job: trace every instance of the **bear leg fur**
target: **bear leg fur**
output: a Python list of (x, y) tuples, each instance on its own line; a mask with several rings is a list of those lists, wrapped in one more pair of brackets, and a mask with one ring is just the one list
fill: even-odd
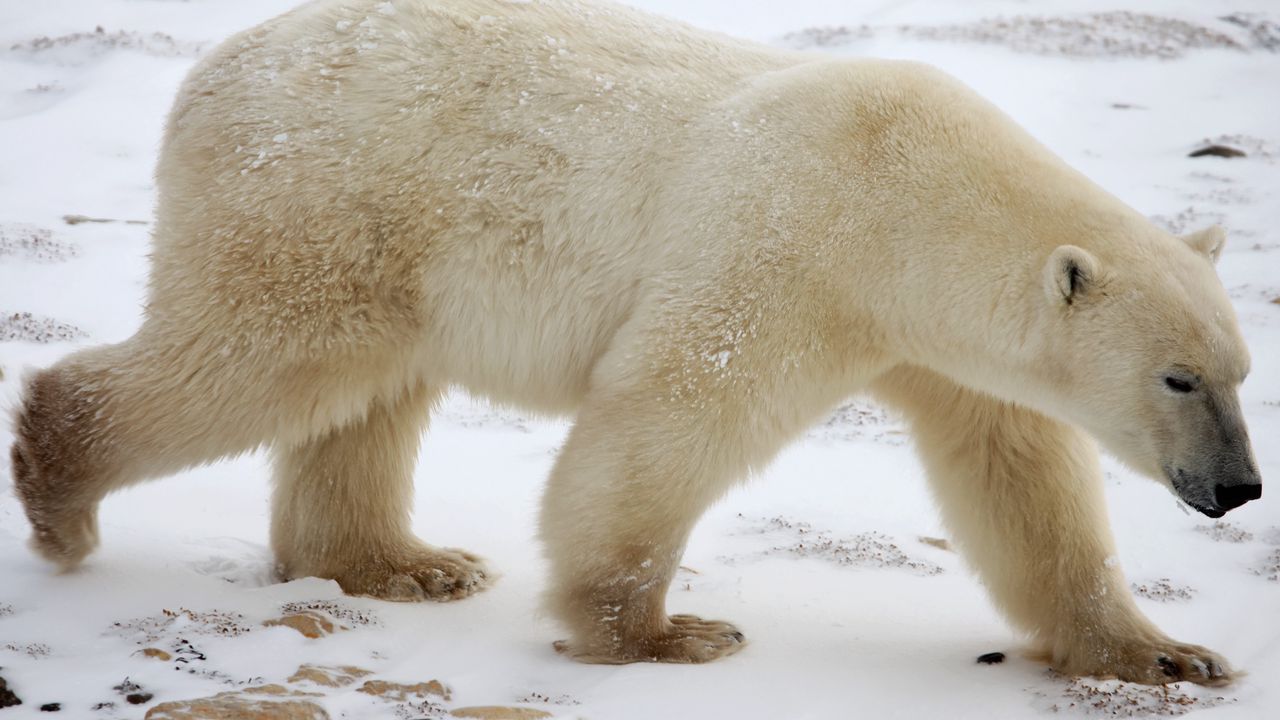
[(1040, 655), (1064, 674), (1112, 677), (1151, 685), (1185, 680), (1208, 685), (1228, 684), (1233, 674), (1225, 659), (1202, 647), (1178, 643), (1161, 633), (1137, 608), (1118, 565), (1106, 515), (1098, 455), (1094, 442), (1080, 431), (1028, 409), (963, 388), (936, 374), (922, 369), (902, 368), (889, 372), (873, 385), (878, 396), (907, 414), (945, 523), (963, 554), (982, 579), (994, 601), (1014, 625), (1030, 634)]
[(420, 440), (431, 406), (440, 394), (420, 386), (393, 399), (375, 401), (363, 417), (299, 443), (274, 447), (275, 489), (272, 504), (271, 541), (281, 576), (288, 578), (311, 576), (335, 579), (346, 593), (402, 601), (459, 599), (482, 589), (488, 576), (480, 559), (462, 551), (430, 547), (414, 537), (410, 525), (413, 491), (413, 473)]

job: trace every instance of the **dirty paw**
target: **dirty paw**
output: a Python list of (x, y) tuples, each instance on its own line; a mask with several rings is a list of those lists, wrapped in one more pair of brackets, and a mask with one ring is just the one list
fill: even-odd
[(368, 596), (391, 601), (448, 601), (464, 598), (486, 588), (491, 576), (478, 556), (456, 549), (423, 547), (376, 559), (355, 563), (355, 571), (335, 578), (347, 594)]
[(38, 554), (64, 571), (74, 569), (98, 544), (96, 512), (82, 512), (73, 514), (69, 517), (56, 519), (45, 517), (38, 520), (32, 518), (33, 532), (30, 539), (30, 547)]
[(1232, 682), (1233, 678), (1232, 670), (1226, 661), (1220, 656), (1199, 646), (1181, 645), (1170, 651), (1160, 653), (1156, 658), (1155, 664), (1159, 674), (1155, 682), (1162, 683), (1188, 681), (1204, 685), (1217, 686), (1226, 685)]
[(690, 615), (675, 615), (670, 617), (660, 634), (628, 641), (611, 637), (606, 642), (581, 644), (562, 641), (555, 643), (555, 650), (581, 662), (592, 663), (617, 664), (636, 662), (705, 663), (736, 653), (747, 643), (743, 633), (730, 623), (703, 619)]
[(1181, 644), (1168, 641), (1122, 651), (1111, 651), (1098, 654), (1103, 658), (1114, 658), (1111, 662), (1104, 661), (1088, 668), (1073, 667), (1069, 664), (1058, 668), (1065, 673), (1102, 677), (1114, 677), (1125, 681), (1153, 685), (1165, 684), (1186, 681), (1209, 686), (1222, 686), (1230, 684), (1234, 679), (1234, 673), (1227, 661), (1219, 655), (1200, 646)]

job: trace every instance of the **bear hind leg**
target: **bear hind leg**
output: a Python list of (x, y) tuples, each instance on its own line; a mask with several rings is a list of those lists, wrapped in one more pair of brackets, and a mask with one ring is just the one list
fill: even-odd
[(1230, 682), (1232, 672), (1224, 659), (1203, 647), (1178, 643), (1166, 636), (1139, 611), (1113, 558), (1115, 551), (1105, 511), (1101, 472), (1094, 443), (1077, 430), (1033, 411), (969, 391), (936, 374), (921, 369), (899, 368), (883, 376), (872, 386), (877, 396), (906, 413), (946, 526), (996, 604), (1014, 625), (1031, 635), (1042, 655), (1059, 671), (1072, 675), (1091, 675), (1149, 684), (1189, 681), (1213, 686)]
[[(36, 552), (65, 570), (76, 566), (98, 544), (97, 517), (99, 503), (107, 494), (130, 485), (262, 445), (282, 420), (259, 407), (269, 403), (271, 383), (252, 371), (235, 373), (230, 364), (207, 362), (216, 353), (174, 340), (163, 341), (145, 330), (122, 343), (85, 349), (33, 374), (26, 382), (21, 404), (15, 416), (11, 463), (15, 489), (34, 531), (30, 543)], [(258, 404), (250, 406), (244, 398), (252, 397)]]
[(467, 552), (430, 546), (415, 538), (410, 528), (414, 466), (422, 430), (437, 394), (420, 386), (389, 400), (375, 400), (363, 417), (300, 442), (276, 445), (273, 452), (275, 487), (272, 503), (271, 542), (282, 577), (312, 576), (335, 579), (346, 593), (399, 601), (450, 600), (465, 597), (485, 587), (488, 575), (481, 560)]

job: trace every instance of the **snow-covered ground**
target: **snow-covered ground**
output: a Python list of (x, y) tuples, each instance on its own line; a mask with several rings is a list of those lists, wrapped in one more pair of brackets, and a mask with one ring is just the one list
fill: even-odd
[[(267, 548), (267, 466), (261, 455), (220, 463), (111, 496), (102, 507), (102, 547), (81, 570), (59, 576), (25, 549), (28, 527), (9, 481), (7, 426), (0, 430), (0, 675), (25, 704), (0, 711), (0, 719), (35, 716), (46, 702), (75, 718), (139, 717), (154, 704), (283, 680), (304, 664), (361, 666), (383, 680), (412, 683), (435, 679), (452, 688), (451, 698), (388, 700), (341, 687), (313, 698), (335, 718), (430, 718), (464, 705), (521, 705), (572, 718), (966, 718), (1203, 713), (1206, 718), (1280, 718), (1280, 507), (1274, 497), (1248, 505), (1216, 524), (1181, 510), (1169, 492), (1109, 461), (1107, 490), (1121, 561), (1145, 611), (1174, 637), (1211, 646), (1251, 673), (1231, 687), (1158, 689), (1057, 677), (1016, 653), (1019, 645), (956, 555), (921, 539), (944, 537), (908, 440), (897, 421), (857, 398), (711, 511), (692, 538), (669, 601), (672, 610), (734, 620), (751, 638), (745, 651), (709, 666), (584, 666), (553, 653), (560, 630), (537, 612), (545, 575), (533, 528), (540, 489), (568, 422), (533, 419), (455, 395), (432, 422), (419, 471), (416, 529), (426, 540), (483, 554), (502, 575), (489, 591), (454, 604), (406, 605), (343, 597), (335, 584), (314, 579), (276, 585)], [(1274, 0), (984, 0), (964, 3), (939, 0), (633, 0), (633, 4), (759, 41), (846, 54), (916, 58), (942, 66), (996, 102), (1062, 156), (1142, 212), (1180, 232), (1222, 222), (1232, 238), (1219, 267), (1255, 357), (1242, 397), (1264, 478), (1280, 478), (1280, 97), (1280, 9)], [(44, 366), (77, 347), (123, 339), (140, 323), (155, 152), (172, 93), (195, 58), (226, 36), (292, 6), (292, 0), (0, 0), (0, 406), (14, 404), (23, 368)], [(318, 640), (262, 624), (290, 603), (317, 604), (351, 629)], [(1207, 138), (1241, 149), (1246, 158), (1188, 157)], [(126, 678), (154, 698), (137, 706), (126, 701)], [(977, 654), (1011, 650), (1004, 665), (976, 665)], [(169, 662), (142, 655), (145, 646), (167, 651)], [(117, 220), (68, 223), (65, 215)]]

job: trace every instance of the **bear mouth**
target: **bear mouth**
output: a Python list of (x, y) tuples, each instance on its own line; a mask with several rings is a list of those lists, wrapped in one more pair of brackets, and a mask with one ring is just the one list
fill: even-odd
[(1227, 511), (1215, 508), (1209, 508), (1183, 498), (1184, 502), (1200, 513), (1212, 519), (1217, 519), (1223, 517)]
[(1196, 483), (1189, 480), (1185, 472), (1181, 469), (1174, 469), (1166, 467), (1164, 470), (1172, 488), (1181, 500), (1196, 511), (1212, 519), (1217, 519), (1222, 517), (1226, 514), (1226, 510), (1222, 509), (1214, 502), (1205, 498), (1206, 493), (1204, 488), (1210, 486), (1205, 483)]

